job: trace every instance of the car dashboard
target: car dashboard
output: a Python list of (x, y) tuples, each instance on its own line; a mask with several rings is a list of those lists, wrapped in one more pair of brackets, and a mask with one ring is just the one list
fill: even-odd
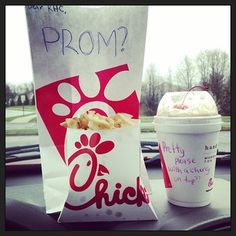
[(196, 208), (186, 208), (173, 205), (167, 201), (161, 168), (157, 142), (141, 142), (142, 151), (150, 181), (152, 192), (150, 197), (158, 217), (158, 221), (138, 221), (95, 222), (59, 223), (56, 222), (60, 213), (46, 214), (43, 192), (43, 183), (41, 169), (39, 145), (33, 145), (22, 147), (12, 147), (6, 149), (6, 166), (5, 171), (6, 183), (6, 188), (5, 229), (8, 231), (31, 230), (29, 231), (48, 230), (71, 230), (75, 231), (86, 230), (131, 231), (227, 231), (231, 230), (231, 195), (230, 154), (217, 152), (217, 156), (215, 178), (215, 186), (212, 195), (212, 202), (208, 206)]

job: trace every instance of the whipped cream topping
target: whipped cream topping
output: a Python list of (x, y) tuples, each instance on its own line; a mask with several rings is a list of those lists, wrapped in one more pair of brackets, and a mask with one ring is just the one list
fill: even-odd
[(194, 91), (186, 92), (188, 91), (184, 92), (167, 92), (162, 98), (157, 109), (157, 116), (181, 117), (186, 117), (207, 116), (218, 115), (218, 112), (216, 104), (212, 96), (206, 91)]

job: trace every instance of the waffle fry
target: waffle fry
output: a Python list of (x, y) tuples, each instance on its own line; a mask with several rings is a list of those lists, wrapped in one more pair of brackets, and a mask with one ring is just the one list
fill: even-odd
[(129, 126), (133, 125), (133, 122), (131, 118), (121, 113), (117, 113), (116, 115), (111, 118), (114, 120), (114, 124), (116, 128), (119, 128), (125, 126)]
[(84, 129), (97, 130), (112, 129), (135, 125), (131, 117), (125, 115), (121, 113), (117, 113), (115, 116), (109, 117), (104, 116), (97, 113), (93, 111), (88, 111), (82, 114), (81, 114), (79, 118), (76, 117), (64, 119), (66, 120), (60, 124), (62, 126), (66, 128), (80, 129)]
[(65, 119), (65, 121), (60, 124), (62, 126), (68, 128), (72, 128), (76, 129), (80, 128), (80, 124), (77, 118), (75, 117), (73, 118), (69, 118)]

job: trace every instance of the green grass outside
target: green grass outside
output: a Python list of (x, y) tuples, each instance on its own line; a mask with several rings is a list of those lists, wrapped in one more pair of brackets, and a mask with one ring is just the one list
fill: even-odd
[(225, 122), (229, 122), (230, 124), (231, 120), (231, 116), (222, 116), (222, 121)]
[[(140, 116), (141, 122), (146, 123), (151, 123), (153, 120), (153, 116)], [(36, 107), (33, 105), (26, 105), (28, 106), (24, 106), (24, 111), (29, 111), (36, 112)], [(23, 111), (23, 106), (12, 106), (10, 107), (5, 108), (11, 110)], [(222, 116), (222, 121), (225, 122), (230, 122), (231, 118), (230, 116)], [(6, 121), (10, 121), (16, 118), (21, 117), (23, 116), (17, 116), (15, 117), (7, 118)], [(32, 122), (36, 121), (36, 119), (33, 119)], [(27, 116), (26, 114), (25, 116)]]
[(19, 136), (26, 135), (38, 135), (38, 130), (36, 129), (19, 129), (15, 130), (6, 130), (6, 131), (5, 135), (8, 136), (16, 136), (21, 135)]
[(152, 116), (140, 116), (140, 118), (141, 122), (145, 123), (149, 123), (153, 122), (153, 118), (155, 117)]
[(231, 130), (230, 123), (224, 123), (223, 122), (221, 131), (230, 131)]
[[(33, 105), (27, 105), (26, 107), (25, 105), (23, 109), (23, 106), (16, 106), (6, 107), (6, 110), (8, 110), (21, 111), (22, 113), (22, 115), (15, 116), (11, 117), (6, 117), (5, 121), (8, 122), (10, 122), (17, 118), (25, 117), (33, 115), (35, 112), (36, 114), (36, 107)], [(36, 117), (32, 118), (29, 122), (26, 123), (36, 123), (37, 121)], [(24, 117), (23, 114), (23, 110), (29, 112), (33, 112), (30, 114), (24, 114)]]
[(37, 118), (36, 117), (32, 118), (29, 122), (28, 120), (28, 123), (37, 123)]
[[(38, 130), (34, 128), (30, 129), (20, 129), (6, 130), (6, 135), (38, 135)], [(146, 126), (141, 124), (141, 132), (155, 132), (154, 127), (152, 124)], [(223, 122), (221, 131), (230, 131), (230, 123), (224, 123)], [(34, 121), (35, 123), (37, 122), (35, 121)]]
[(6, 107), (6, 109), (10, 110), (23, 111), (23, 109), (26, 111), (30, 111), (35, 112), (36, 111), (36, 107), (33, 105), (27, 105), (25, 106), (14, 106)]
[[(153, 116), (140, 116), (141, 124), (141, 132), (155, 132), (154, 127), (152, 123), (153, 121)], [(25, 130), (24, 129), (10, 130), (6, 130), (6, 135), (28, 135), (32, 134), (33, 135), (37, 135), (38, 133), (37, 129), (32, 129), (34, 128)], [(222, 120), (223, 122), (222, 127), (222, 131), (230, 131), (230, 125), (231, 117), (229, 116), (222, 116)], [(36, 111), (35, 106), (24, 106), (24, 110), (27, 111), (37, 112)], [(9, 107), (5, 109), (18, 110), (22, 110), (22, 106), (16, 106), (14, 107)], [(6, 118), (6, 122), (9, 122), (19, 117), (23, 117), (22, 114), (21, 116), (11, 117)], [(38, 118), (34, 117), (27, 123), (37, 123), (37, 119)], [(28, 114), (24, 116), (28, 116), (33, 114)]]
[[(32, 114), (27, 114), (23, 116), (24, 115), (18, 116), (8, 117), (4, 120), (7, 122), (11, 122), (13, 120), (17, 118), (30, 116), (35, 113), (30, 113)], [(31, 122), (29, 123), (33, 122), (31, 120), (28, 122), (27, 123)], [(35, 117), (35, 122), (36, 122), (36, 118)], [(33, 121), (34, 118), (32, 119)]]

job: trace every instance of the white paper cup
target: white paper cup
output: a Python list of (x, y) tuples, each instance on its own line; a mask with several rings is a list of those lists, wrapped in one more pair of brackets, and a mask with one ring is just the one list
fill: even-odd
[(214, 116), (192, 117), (176, 117), (154, 116), (154, 123), (159, 145), (163, 175), (168, 201), (173, 204), (185, 207), (200, 207), (208, 205), (211, 200), (211, 195), (214, 184), (214, 177), (216, 157), (218, 141), (218, 135), (221, 128), (221, 115), (216, 115)]

